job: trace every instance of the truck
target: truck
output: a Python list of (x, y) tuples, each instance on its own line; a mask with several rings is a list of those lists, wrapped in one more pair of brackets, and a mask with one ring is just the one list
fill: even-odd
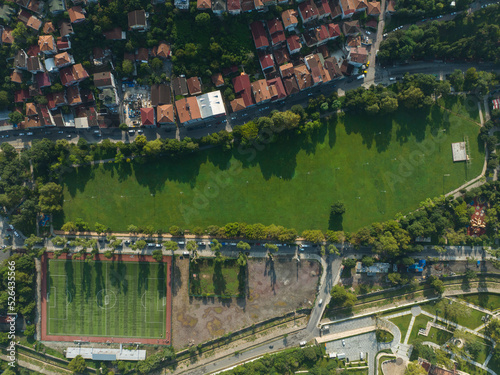
[(357, 79), (360, 80), (364, 79), (365, 78), (365, 74), (362, 74), (358, 76)]

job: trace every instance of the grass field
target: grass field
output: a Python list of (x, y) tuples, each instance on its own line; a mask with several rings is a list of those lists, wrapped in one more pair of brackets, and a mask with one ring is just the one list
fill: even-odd
[[(63, 176), (64, 196), (63, 214), (56, 217), (55, 226), (60, 227), (64, 222), (81, 218), (92, 226), (96, 221), (105, 224), (115, 231), (125, 231), (129, 224), (145, 226), (151, 225), (166, 232), (171, 225), (178, 225), (187, 229), (197, 226), (220, 225), (235, 221), (251, 223), (278, 224), (301, 231), (305, 229), (329, 229), (329, 210), (332, 203), (338, 200), (344, 201), (346, 209), (341, 225), (344, 230), (352, 231), (375, 222), (390, 219), (398, 212), (406, 213), (417, 208), (419, 203), (429, 197), (434, 197), (457, 187), (481, 173), (484, 155), (477, 141), (479, 127), (471, 120), (461, 117), (468, 112), (458, 103), (447, 103), (462, 116), (456, 116), (435, 105), (428, 113), (399, 111), (392, 116), (373, 116), (347, 115), (324, 126), (317, 134), (283, 137), (276, 143), (254, 150), (225, 152), (218, 148), (197, 152), (179, 159), (155, 161), (144, 164), (131, 163), (122, 165), (110, 164), (75, 169)], [(469, 169), (462, 163), (452, 163), (451, 143), (462, 141), (468, 135), (472, 160)]]
[(96, 261), (93, 266), (82, 261), (50, 259), (48, 266), (47, 335), (63, 335), (142, 338), (165, 338), (166, 327), (166, 267), (160, 263), (118, 262)]
[(429, 334), (425, 340), (428, 341), (435, 343), (439, 345), (443, 345), (445, 343), (454, 336), (453, 335), (453, 334), (449, 332), (433, 327), (430, 328)]
[[(230, 259), (223, 262), (216, 262), (212, 259), (202, 259), (196, 263), (190, 262), (190, 294), (197, 296), (235, 296), (239, 295), (240, 285), (240, 276), (244, 276), (244, 270), (242, 275), (240, 269), (235, 260)], [(244, 277), (242, 280), (243, 285), (241, 290), (244, 290)]]
[[(483, 321), (480, 319), (486, 314), (479, 311), (471, 308), (463, 304), (456, 302), (454, 302), (450, 304), (449, 303), (448, 307), (453, 306), (452, 309), (460, 311), (459, 312), (456, 317), (456, 323), (465, 327), (472, 329), (476, 328), (483, 324)], [(439, 317), (454, 321), (452, 318), (445, 316), (444, 312), (445, 308), (443, 302), (437, 303), (432, 302), (428, 302), (420, 305), (422, 309), (434, 315), (438, 315)], [(448, 301), (445, 302), (448, 304)]]
[(400, 316), (389, 320), (396, 325), (399, 329), (401, 333), (401, 339), (404, 340), (406, 336), (412, 316), (412, 314), (408, 314), (406, 315)]
[(409, 344), (413, 343), (414, 340), (418, 338), (423, 338), (425, 342), (426, 338), (423, 336), (419, 336), (418, 333), (421, 328), (425, 329), (427, 325), (427, 322), (432, 321), (433, 319), (425, 315), (421, 314), (417, 316), (416, 316), (412, 330), (410, 334), (408, 342)]
[(496, 294), (486, 293), (480, 293), (478, 294), (474, 294), (459, 296), (459, 298), (465, 301), (484, 308), (494, 311), (500, 308), (500, 295)]

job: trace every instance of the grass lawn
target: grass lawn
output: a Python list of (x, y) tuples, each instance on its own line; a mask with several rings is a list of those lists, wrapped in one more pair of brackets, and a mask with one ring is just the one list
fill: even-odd
[(401, 338), (403, 341), (405, 337), (409, 326), (410, 321), (412, 317), (412, 314), (408, 314), (402, 316), (391, 319), (389, 320), (393, 323), (398, 327), (401, 333)]
[[(196, 263), (190, 262), (190, 294), (197, 296), (235, 296), (239, 295), (240, 285), (240, 278), (245, 275), (240, 275), (240, 269), (235, 260), (231, 259), (223, 262), (216, 262), (212, 259), (201, 259)], [(244, 290), (244, 277), (242, 277), (243, 283), (242, 290)]]
[(500, 295), (496, 294), (488, 293), (480, 293), (478, 294), (472, 294), (468, 295), (458, 296), (458, 298), (475, 305), (494, 311), (500, 308)]
[[(126, 231), (128, 224), (151, 225), (166, 232), (172, 224), (188, 229), (196, 226), (221, 225), (234, 221), (250, 223), (277, 224), (297, 230), (339, 228), (352, 231), (375, 222), (392, 219), (397, 212), (406, 213), (416, 208), (423, 200), (453, 189), (481, 173), (484, 155), (477, 142), (479, 127), (471, 121), (452, 114), (435, 105), (428, 113), (399, 111), (392, 116), (362, 116), (349, 114), (324, 126), (317, 134), (283, 137), (276, 143), (254, 150), (224, 152), (219, 148), (197, 152), (179, 159), (117, 165), (113, 163), (75, 169), (63, 176), (64, 196), (63, 213), (54, 219), (57, 228), (65, 222), (81, 218), (92, 226), (97, 222), (105, 224), (115, 231)], [(468, 135), (473, 163), (467, 168), (465, 163), (452, 163), (451, 143), (461, 141)], [(338, 200), (343, 200), (347, 209), (342, 222), (333, 227), (329, 223), (329, 211), (331, 204)]]
[(460, 115), (468, 117), (479, 123), (480, 121), (479, 110), (477, 104), (478, 100), (471, 96), (464, 98), (460, 96), (451, 95), (445, 98), (442, 97), (438, 99), (438, 103), (448, 109)]
[(427, 338), (425, 341), (429, 341), (435, 343), (439, 345), (443, 345), (445, 343), (451, 338), (453, 337), (453, 334), (449, 332), (433, 327), (430, 328), (429, 334)]
[(482, 364), (485, 361), (491, 350), (491, 347), (489, 341), (478, 338), (481, 342), (482, 340), (481, 348), (480, 352), (473, 358), (475, 361)]
[(445, 309), (444, 304), (448, 304), (450, 300), (444, 300), (438, 303), (430, 302), (419, 305), (423, 308), (422, 309), (434, 315), (437, 313), (438, 316), (455, 322), (460, 325), (472, 329), (474, 329), (478, 327), (483, 324), (481, 317), (486, 315), (480, 311), (470, 308), (466, 305), (455, 302), (451, 303), (446, 307), (448, 308), (452, 307), (453, 309), (460, 310), (456, 317), (456, 319), (452, 319), (451, 317), (444, 314)]
[(51, 259), (48, 264), (47, 331), (48, 335), (65, 335), (144, 338), (160, 338), (165, 336), (166, 328), (166, 268), (160, 263), (116, 262), (96, 262), (92, 266), (83, 261)]
[(421, 314), (415, 318), (415, 320), (408, 342), (408, 344), (412, 344), (414, 340), (418, 338), (422, 338), (424, 342), (426, 340), (425, 336), (418, 335), (418, 333), (421, 328), (425, 329), (427, 325), (427, 322), (432, 321), (433, 319), (425, 315)]

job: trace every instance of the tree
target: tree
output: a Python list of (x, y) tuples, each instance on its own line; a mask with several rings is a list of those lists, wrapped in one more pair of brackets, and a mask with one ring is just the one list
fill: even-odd
[(163, 67), (163, 62), (160, 58), (156, 57), (152, 59), (151, 65), (152, 69), (158, 71), (162, 69)]
[(210, 15), (207, 13), (200, 13), (195, 17), (195, 21), (198, 26), (201, 27), (205, 28), (206, 27), (210, 24)]
[(356, 266), (357, 260), (352, 258), (344, 258), (342, 261), (343, 266), (348, 269), (354, 268)]
[(14, 112), (9, 113), (9, 117), (10, 121), (14, 124), (18, 124), (22, 122), (24, 120), (24, 116), (19, 112), (18, 111), (14, 111)]
[(133, 73), (134, 71), (134, 66), (132, 62), (132, 61), (125, 59), (124, 61), (123, 59), (122, 68), (123, 72), (125, 75), (129, 75)]
[(247, 265), (248, 257), (245, 253), (241, 252), (240, 252), (238, 257), (237, 260), (237, 264), (241, 267), (245, 267)]
[(66, 223), (62, 225), (61, 229), (64, 231), (69, 232), (74, 232), (78, 230), (78, 229), (77, 225), (73, 222), (66, 222)]
[(119, 129), (121, 129), (123, 131), (127, 131), (128, 129), (128, 127), (126, 123), (122, 123), (119, 125)]
[(365, 256), (362, 259), (362, 264), (367, 267), (371, 267), (375, 262), (374, 258), (373, 257)]
[(36, 325), (34, 324), (30, 324), (32, 325), (27, 325), (27, 326), (24, 332), (25, 336), (30, 337), (30, 338), (34, 336), (36, 332)]
[(174, 241), (166, 241), (164, 244), (166, 250), (175, 251), (178, 249), (178, 243)]
[(479, 75), (476, 69), (476, 68), (473, 67), (468, 69), (465, 73), (464, 78), (464, 90), (469, 91), (475, 88), (477, 84), (479, 77)]
[(173, 236), (181, 236), (185, 233), (184, 232), (180, 227), (174, 225), (169, 228), (169, 233)]
[(41, 211), (45, 213), (52, 213), (57, 212), (62, 210), (62, 204), (61, 206), (63, 187), (53, 182), (49, 182), (39, 188), (39, 206)]
[(194, 253), (195, 252), (198, 250), (198, 246), (196, 242), (197, 241), (191, 240), (187, 242), (186, 247), (187, 250)]
[(139, 231), (138, 227), (132, 224), (127, 227), (127, 229), (128, 233), (133, 234), (137, 234)]
[(386, 97), (380, 100), (380, 111), (383, 113), (391, 113), (395, 112), (398, 108), (398, 102), (397, 98), (390, 97)]
[(434, 289), (436, 293), (441, 294), (445, 291), (445, 287), (443, 281), (434, 276), (430, 276), (429, 279), (429, 283)]
[(211, 243), (210, 244), (210, 249), (215, 252), (219, 252), (222, 247), (222, 243), (221, 245), (220, 243), (217, 239), (213, 239)]
[(397, 285), (401, 285), (403, 280), (401, 274), (397, 273), (389, 273), (388, 276), (388, 278), (392, 285), (397, 286)]
[(158, 262), (162, 262), (163, 258), (163, 255), (162, 250), (157, 249), (152, 252), (152, 257)]
[(99, 235), (105, 233), (109, 231), (109, 228), (106, 226), (97, 222), (96, 221), (94, 228), (95, 226), (95, 232)]
[(72, 359), (68, 365), (68, 368), (76, 374), (84, 373), (86, 370), (86, 366), (87, 368), (85, 361), (81, 355), (77, 355), (76, 357)]
[(452, 86), (454, 87), (455, 91), (459, 92), (463, 90), (464, 82), (464, 75), (462, 71), (458, 69), (456, 69), (448, 78)]
[(416, 361), (414, 362), (409, 362), (404, 374), (405, 375), (427, 375), (427, 371)]
[(8, 92), (2, 90), (1, 92), (0, 90), (0, 108), (4, 108), (8, 106), (10, 102), (9, 100), (8, 93)]
[(321, 230), (306, 230), (302, 232), (302, 236), (306, 241), (316, 243), (320, 243), (324, 241), (324, 236)]
[(343, 286), (339, 285), (335, 285), (330, 292), (331, 296), (331, 303), (339, 307), (352, 307), (356, 304), (357, 299), (356, 295), (346, 290)]
[(404, 90), (398, 95), (398, 99), (403, 105), (409, 109), (417, 109), (422, 107), (424, 103), (425, 96), (421, 89), (417, 87), (411, 86)]
[(237, 248), (241, 250), (242, 251), (249, 251), (251, 248), (250, 244), (246, 242), (242, 241), (241, 241), (237, 244)]
[(145, 240), (137, 240), (135, 244), (130, 247), (134, 250), (143, 250), (145, 248), (147, 244)]
[(333, 204), (332, 204), (330, 212), (331, 215), (343, 215), (345, 212), (345, 207), (343, 202), (342, 201), (338, 201)]

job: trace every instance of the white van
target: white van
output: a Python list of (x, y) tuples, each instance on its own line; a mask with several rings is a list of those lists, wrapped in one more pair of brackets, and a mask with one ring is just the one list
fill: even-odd
[(324, 300), (320, 299), (318, 305), (321, 306), (323, 301)]
[(364, 76), (366, 75), (362, 74), (358, 76), (357, 79), (360, 80), (364, 79), (366, 77)]
[(360, 352), (360, 360), (363, 361), (364, 359), (364, 353), (362, 352)]

